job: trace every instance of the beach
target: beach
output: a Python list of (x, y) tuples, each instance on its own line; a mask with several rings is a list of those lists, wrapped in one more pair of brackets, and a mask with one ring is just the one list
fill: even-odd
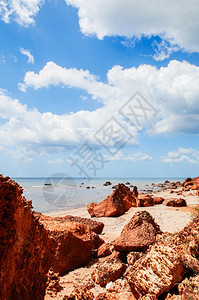
[[(106, 241), (104, 242), (112, 243), (120, 234), (123, 228), (130, 220), (137, 211), (146, 211), (150, 213), (163, 232), (175, 233), (183, 229), (193, 218), (195, 208), (199, 202), (199, 197), (195, 195), (195, 191), (184, 191), (181, 196), (177, 195), (182, 188), (179, 187), (175, 190), (168, 188), (151, 193), (149, 195), (161, 197), (165, 199), (182, 197), (187, 203), (187, 207), (171, 207), (161, 204), (149, 207), (132, 207), (124, 214), (118, 217), (108, 217), (92, 218), (94, 220), (104, 223), (104, 228), (100, 236)], [(63, 289), (59, 292), (54, 293), (51, 291), (45, 295), (45, 300), (53, 299), (63, 299), (63, 295), (69, 295), (73, 291), (75, 287), (81, 286), (82, 282), (90, 282), (90, 275), (95, 269), (99, 261), (102, 262), (107, 258), (100, 258), (99, 260), (93, 261), (85, 267), (74, 270), (59, 278), (59, 282)], [(67, 215), (71, 215), (86, 218), (90, 218), (89, 214), (86, 207), (69, 210), (65, 210), (57, 212), (45, 213), (52, 217), (62, 217)], [(95, 296), (106, 291), (106, 289), (99, 286), (96, 287), (92, 290)]]

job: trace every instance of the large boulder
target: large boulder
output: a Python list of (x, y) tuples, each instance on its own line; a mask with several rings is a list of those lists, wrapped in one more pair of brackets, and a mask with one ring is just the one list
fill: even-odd
[(87, 209), (91, 217), (104, 217), (119, 216), (123, 214), (131, 207), (136, 207), (137, 205), (137, 200), (136, 196), (137, 194), (137, 190), (136, 186), (132, 192), (128, 187), (123, 184), (119, 184), (116, 189), (112, 192), (112, 194), (98, 204), (96, 203), (91, 203), (87, 205)]
[(94, 232), (87, 226), (83, 223), (67, 221), (64, 217), (54, 217), (54, 218), (42, 215), (38, 215), (40, 223), (43, 225), (48, 232), (48, 236), (52, 239), (55, 254), (52, 263), (53, 270), (61, 275), (65, 274), (65, 273), (78, 267), (84, 266), (90, 261), (93, 248), (96, 249), (105, 242)]
[(183, 207), (187, 206), (186, 200), (181, 198), (172, 198), (164, 200), (163, 204), (167, 206), (178, 207)]
[(135, 262), (134, 265), (129, 267), (124, 275), (131, 287), (133, 293), (135, 297), (140, 299), (143, 295), (150, 294), (154, 295), (157, 297), (166, 292), (170, 291), (170, 289), (183, 279), (184, 273), (184, 268), (179, 256), (173, 247), (159, 243), (155, 243), (157, 244), (152, 245), (149, 251), (146, 255)]
[(25, 200), (26, 199), (22, 196), (23, 190), (16, 182), (7, 177), (0, 176), (0, 291), (1, 299), (11, 300), (16, 299), (22, 300), (20, 299), (28, 300), (35, 299), (39, 300), (44, 298), (48, 271), (51, 265), (54, 253), (51, 240), (48, 236), (48, 233), (40, 223), (31, 210), (31, 203)]
[(153, 203), (154, 205), (161, 204), (163, 203), (165, 199), (163, 197), (155, 196), (153, 198)]
[(192, 179), (191, 178), (187, 178), (183, 183), (183, 190), (186, 191), (191, 190), (189, 189), (194, 190), (199, 190), (199, 177), (196, 177)]
[(154, 221), (153, 217), (146, 211), (142, 211), (140, 212), (136, 212), (129, 222), (129, 223), (125, 225), (120, 235), (114, 242), (114, 246), (116, 250), (121, 251), (139, 251), (146, 250), (149, 246), (150, 245), (154, 243), (156, 239), (156, 235), (161, 232), (160, 228), (159, 227)]

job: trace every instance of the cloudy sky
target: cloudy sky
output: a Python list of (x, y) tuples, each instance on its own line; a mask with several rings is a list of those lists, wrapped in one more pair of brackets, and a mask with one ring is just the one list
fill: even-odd
[(49, 176), (58, 172), (64, 172), (72, 176), (107, 177), (178, 177), (197, 176), (199, 164), (199, 144), (198, 140), (199, 128), (199, 0), (183, 0), (179, 1), (163, 0), (140, 1), (130, 0), (19, 0), (1, 0), (0, 6), (0, 173), (14, 177)]

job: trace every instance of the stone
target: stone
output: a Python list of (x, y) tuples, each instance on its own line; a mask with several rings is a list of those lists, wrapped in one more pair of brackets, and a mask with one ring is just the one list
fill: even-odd
[(113, 184), (109, 181), (106, 182), (102, 185), (105, 186), (109, 186)]
[(50, 217), (37, 214), (39, 221), (44, 227), (48, 231), (48, 235), (52, 241), (55, 254), (52, 263), (53, 270), (61, 275), (76, 268), (81, 267), (85, 265), (89, 262), (91, 258), (92, 250), (97, 248), (105, 242), (94, 232), (87, 226), (82, 223), (68, 221), (61, 217)]
[(178, 207), (183, 207), (187, 206), (186, 200), (181, 198), (172, 198), (164, 200), (163, 204), (167, 206)]
[(162, 197), (154, 196), (153, 199), (153, 203), (154, 205), (158, 204), (162, 204), (165, 199)]
[(146, 207), (153, 206), (153, 199), (150, 195), (144, 194), (139, 194), (138, 197), (138, 206), (141, 207)]
[(53, 252), (52, 241), (48, 238), (48, 233), (36, 218), (31, 210), (31, 202), (28, 201), (22, 196), (23, 190), (16, 182), (7, 177), (0, 176), (0, 267), (0, 295), (5, 297), (0, 299), (13, 299), (17, 300), (26, 299), (44, 299), (47, 277), (48, 271), (51, 265), (54, 253)]
[(115, 240), (113, 244), (116, 250), (121, 251), (145, 251), (149, 246), (150, 245), (154, 243), (156, 239), (156, 235), (161, 232), (160, 228), (159, 227), (154, 221), (153, 217), (146, 211), (142, 211), (140, 212), (136, 212), (129, 222), (124, 227), (119, 237)]
[(147, 254), (142, 258), (136, 261), (133, 266), (128, 267), (124, 275), (131, 287), (133, 293), (135, 297), (139, 299), (147, 294), (151, 294), (157, 297), (164, 293), (168, 292), (174, 285), (182, 280), (184, 275), (184, 268), (179, 255), (173, 247), (163, 244), (161, 241), (151, 246)]
[(98, 249), (98, 251), (97, 256), (100, 257), (105, 257), (111, 255), (114, 250), (114, 246), (112, 244), (108, 243), (105, 243), (101, 245)]
[(105, 287), (109, 282), (114, 281), (122, 276), (127, 266), (118, 259), (108, 258), (106, 260), (102, 262), (97, 264), (97, 266), (93, 272), (91, 276), (93, 281), (103, 287)]
[(131, 192), (130, 189), (123, 184), (119, 184), (116, 189), (112, 192), (113, 193), (99, 203), (98, 204), (94, 203), (89, 204), (87, 205), (87, 209), (91, 217), (104, 217), (119, 216), (123, 214), (131, 207), (135, 207), (136, 205), (137, 200), (135, 196), (133, 195), (137, 192), (135, 190)]
[(188, 280), (187, 278), (180, 283), (178, 287), (179, 293), (182, 297), (182, 300), (190, 299), (194, 300), (198, 300), (199, 298), (199, 275), (195, 275), (197, 276), (191, 277)]
[(63, 217), (56, 217), (56, 219), (63, 223), (68, 222), (74, 222), (83, 224), (89, 227), (91, 230), (92, 231), (98, 234), (101, 234), (103, 230), (104, 226), (105, 225), (101, 222), (96, 221), (86, 218), (79, 217), (75, 216), (67, 215)]

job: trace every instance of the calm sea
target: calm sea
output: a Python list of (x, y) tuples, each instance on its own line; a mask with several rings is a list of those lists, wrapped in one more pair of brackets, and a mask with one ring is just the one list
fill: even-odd
[[(62, 176), (54, 178), (12, 178), (17, 182), (23, 187), (24, 191), (24, 195), (27, 200), (32, 200), (33, 204), (33, 209), (38, 212), (46, 213), (46, 212), (62, 210), (72, 209), (82, 207), (91, 202), (98, 202), (102, 200), (112, 192), (112, 186), (119, 183), (125, 183), (129, 182), (132, 186), (137, 186), (139, 191), (143, 190), (143, 189), (147, 190), (155, 189), (152, 187), (152, 183), (162, 183), (167, 179), (171, 182), (176, 181), (183, 181), (185, 178), (94, 178), (89, 181), (85, 179), (81, 178), (70, 178)], [(110, 186), (102, 186), (106, 181), (110, 181), (113, 184)]]

